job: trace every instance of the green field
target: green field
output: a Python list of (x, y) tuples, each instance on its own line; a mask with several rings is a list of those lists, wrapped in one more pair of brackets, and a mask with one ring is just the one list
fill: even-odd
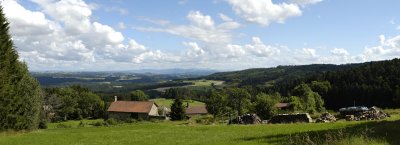
[[(317, 137), (323, 139), (323, 143), (332, 144), (400, 144), (400, 116), (396, 115), (384, 121), (352, 122), (341, 121), (334, 123), (285, 124), (242, 125), (227, 125), (223, 124), (215, 125), (208, 125), (188, 124), (187, 121), (173, 122), (169, 121), (161, 122), (145, 122), (126, 124), (104, 127), (94, 127), (88, 126), (82, 127), (72, 126), (72, 128), (52, 128), (58, 124), (50, 124), (51, 129), (33, 131), (28, 133), (14, 133), (10, 132), (4, 133), (0, 133), (0, 145), (12, 145), (19, 144), (23, 145), (32, 144), (42, 145), (59, 144), (111, 144), (115, 145), (122, 144), (149, 145), (159, 144), (162, 145), (174, 145), (178, 144), (201, 145), (241, 144), (245, 145), (258, 144), (285, 144), (297, 139), (303, 141), (294, 144), (310, 144), (309, 140)], [(79, 121), (71, 121), (67, 124), (79, 124)], [(345, 139), (334, 139), (340, 138), (340, 134), (345, 134)], [(347, 139), (346, 136), (352, 136)]]
[(222, 85), (223, 83), (223, 81), (211, 80), (193, 80), (189, 81), (184, 81), (187, 82), (191, 82), (195, 84), (191, 86), (211, 86), (212, 84), (217, 85)]
[[(174, 100), (175, 99), (167, 99), (163, 98), (159, 98), (157, 99), (152, 99), (149, 101), (154, 101), (157, 105), (161, 106), (170, 107)], [(202, 102), (191, 100), (184, 100), (184, 105), (186, 105), (186, 102), (189, 102), (189, 106), (201, 106), (206, 105)]]

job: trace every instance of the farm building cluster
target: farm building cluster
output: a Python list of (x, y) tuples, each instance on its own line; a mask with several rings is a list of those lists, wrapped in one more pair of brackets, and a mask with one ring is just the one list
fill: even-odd
[[(311, 117), (308, 113), (279, 114), (272, 116), (272, 118), (268, 120), (262, 120), (255, 114), (246, 114), (232, 118), (228, 120), (229, 124), (250, 124), (273, 123), (309, 123), (313, 122), (320, 123), (335, 122), (339, 117), (348, 121), (369, 120), (378, 120), (383, 119), (390, 116), (382, 111), (382, 110), (376, 107), (366, 108), (368, 107), (348, 107), (346, 108), (342, 108), (339, 110), (340, 114), (335, 116), (329, 113), (324, 113), (318, 118), (314, 120)], [(168, 107), (158, 105), (152, 101), (119, 101), (115, 97), (115, 101), (111, 103), (108, 109), (109, 117), (110, 118), (121, 120), (135, 119), (140, 120), (161, 119), (162, 120), (168, 119), (170, 111)], [(207, 115), (208, 113), (206, 108), (204, 105), (200, 106), (190, 106), (187, 102), (185, 115), (189, 117), (197, 115)], [(278, 103), (274, 106), (281, 109), (286, 109), (289, 105), (288, 103)]]
[[(156, 102), (150, 101), (119, 101), (115, 97), (115, 101), (111, 103), (108, 109), (109, 118), (113, 118), (119, 120), (123, 120), (134, 119), (141, 120), (160, 119), (162, 120), (167, 119), (170, 112), (170, 109), (164, 106), (160, 106), (155, 103)], [(188, 116), (201, 115), (206, 115), (208, 114), (207, 110), (205, 106), (189, 106), (189, 102), (186, 106), (186, 115)]]

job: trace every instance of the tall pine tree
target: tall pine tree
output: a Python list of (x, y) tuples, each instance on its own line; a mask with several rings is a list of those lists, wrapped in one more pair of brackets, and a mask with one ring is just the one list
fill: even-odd
[(39, 117), (43, 99), (40, 87), (38, 83), (30, 74), (25, 63), (18, 61), (18, 54), (14, 47), (11, 37), (9, 34), (9, 24), (3, 12), (3, 8), (0, 6), (0, 130), (7, 130), (11, 129), (15, 130), (34, 129), (38, 127)]

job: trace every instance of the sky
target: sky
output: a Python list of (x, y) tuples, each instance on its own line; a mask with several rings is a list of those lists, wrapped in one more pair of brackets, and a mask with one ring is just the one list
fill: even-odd
[(10, 33), (21, 60), (27, 63), (30, 71), (113, 71), (124, 70), (181, 68), (188, 69), (240, 70), (250, 68), (264, 68), (282, 65), (325, 64), (341, 64), (393, 59), (400, 56), (400, 1), (396, 0), (255, 0), (60, 0), (0, 0), (3, 10), (10, 24)]

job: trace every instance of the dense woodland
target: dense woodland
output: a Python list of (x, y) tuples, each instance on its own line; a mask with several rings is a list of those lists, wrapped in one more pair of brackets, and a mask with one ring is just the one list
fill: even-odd
[(324, 93), (319, 92), (325, 102), (327, 109), (336, 109), (349, 106), (377, 106), (387, 108), (391, 108), (400, 106), (399, 98), (400, 92), (399, 88), (400, 80), (400, 59), (393, 59), (393, 60), (370, 62), (357, 64), (337, 65), (316, 65), (294, 66), (279, 66), (275, 68), (259, 69), (251, 69), (242, 71), (222, 73), (218, 73), (205, 77), (210, 79), (223, 80), (227, 82), (229, 86), (235, 86), (245, 88), (253, 95), (262, 92), (268, 93), (279, 92), (282, 96), (289, 97), (293, 94), (293, 88), (303, 83), (311, 83), (314, 81), (324, 82), (329, 82), (331, 87)]

